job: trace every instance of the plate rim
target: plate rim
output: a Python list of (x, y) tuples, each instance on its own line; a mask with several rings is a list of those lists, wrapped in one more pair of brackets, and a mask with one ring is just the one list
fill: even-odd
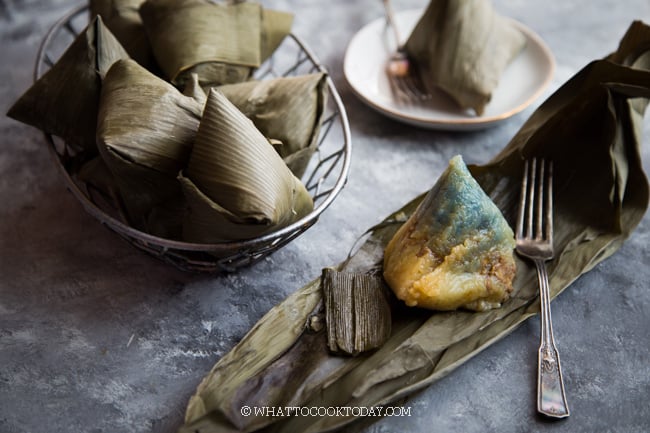
[[(532, 41), (543, 55), (544, 62), (548, 67), (548, 71), (536, 88), (524, 101), (506, 111), (488, 116), (479, 116), (447, 120), (443, 119), (405, 113), (401, 111), (379, 104), (358, 88), (350, 78), (349, 61), (353, 44), (360, 34), (369, 27), (378, 25), (386, 18), (380, 17), (362, 26), (353, 36), (348, 43), (343, 63), (343, 71), (345, 79), (355, 95), (366, 104), (377, 111), (389, 117), (402, 122), (430, 129), (453, 130), (473, 130), (486, 128), (520, 113), (538, 99), (547, 88), (554, 77), (557, 65), (553, 53), (544, 40), (534, 31), (522, 23), (510, 17), (502, 17), (509, 21), (521, 31), (528, 41)], [(423, 13), (423, 8), (412, 8), (396, 12), (397, 18), (401, 15)]]

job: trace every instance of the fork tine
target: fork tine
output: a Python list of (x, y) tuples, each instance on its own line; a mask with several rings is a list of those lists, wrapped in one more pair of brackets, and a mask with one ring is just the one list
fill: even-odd
[(411, 96), (414, 100), (422, 102), (432, 98), (431, 96), (425, 88), (419, 75), (416, 71), (412, 71), (405, 79), (405, 84), (409, 91)]
[(389, 79), (393, 93), (397, 98), (398, 102), (403, 105), (408, 106), (413, 104), (422, 99), (419, 93), (417, 86), (413, 81), (412, 75), (407, 75), (401, 76), (393, 74), (389, 75)]
[(419, 100), (418, 92), (416, 87), (411, 76), (409, 74), (409, 76), (402, 78), (401, 81), (403, 85), (404, 92), (408, 95), (410, 101), (415, 101)]
[(523, 238), (524, 234), (524, 226), (526, 211), (526, 200), (528, 177), (528, 172), (529, 164), (528, 160), (525, 160), (523, 174), (521, 184), (520, 199), (518, 207), (518, 214), (516, 226), (516, 238), (518, 239)]
[(545, 232), (543, 224), (544, 222), (545, 196), (544, 189), (545, 185), (545, 160), (541, 158), (539, 165), (539, 170), (537, 174), (539, 180), (536, 180), (537, 193), (535, 225), (535, 231), (534, 238), (541, 241), (544, 238)]
[(552, 216), (553, 202), (553, 162), (542, 159), (533, 158), (524, 162), (524, 166), (521, 187), (516, 232), (517, 238), (526, 238), (538, 240), (552, 240), (553, 234), (553, 220)]
[[(537, 194), (536, 205), (535, 228), (534, 238), (537, 240), (546, 240), (552, 242), (553, 234), (553, 217), (552, 213), (553, 207), (553, 162), (542, 159), (539, 162), (539, 170), (532, 175), (539, 177), (533, 181), (536, 185)], [(537, 161), (533, 159), (533, 164)]]
[(409, 89), (405, 85), (404, 78), (393, 77), (389, 79), (391, 83), (391, 87), (393, 88), (393, 93), (397, 98), (397, 102), (403, 105), (409, 106), (412, 102), (412, 98)]
[(553, 246), (553, 161), (549, 161), (548, 168), (548, 174), (546, 178), (546, 228), (545, 237)]
[(397, 102), (402, 105), (409, 106), (425, 102), (431, 99), (431, 95), (423, 90), (418, 83), (416, 78), (410, 75), (402, 77), (389, 77), (390, 84), (392, 93), (397, 97)]
[(533, 229), (534, 225), (534, 219), (535, 211), (534, 213), (535, 195), (536, 175), (537, 159), (533, 158), (530, 165), (530, 170), (525, 173), (528, 178), (528, 190), (526, 195), (527, 219), (526, 229), (525, 236), (528, 238), (532, 238), (534, 235)]

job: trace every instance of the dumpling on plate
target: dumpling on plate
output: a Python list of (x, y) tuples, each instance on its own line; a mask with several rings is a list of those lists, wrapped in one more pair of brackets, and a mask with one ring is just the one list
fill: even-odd
[(407, 52), (416, 64), (423, 83), (430, 92), (441, 89), (454, 99), (464, 109), (472, 109), (480, 116), (489, 102), (502, 74), (506, 68), (523, 49), (526, 42), (525, 37), (512, 21), (497, 14), (489, 0), (431, 0), (427, 8), (412, 32), (405, 46)]
[(410, 217), (398, 230), (385, 249), (383, 273), (385, 279), (397, 297), (408, 305), (437, 310), (454, 310), (460, 308), (481, 311), (496, 308), (509, 298), (516, 269), (514, 258), (514, 234), (501, 212), (471, 175), (460, 156), (456, 156), (450, 162), (449, 166)]

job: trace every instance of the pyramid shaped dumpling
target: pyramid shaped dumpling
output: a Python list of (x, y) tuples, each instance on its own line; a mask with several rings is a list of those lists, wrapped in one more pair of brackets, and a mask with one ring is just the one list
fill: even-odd
[(513, 232), (499, 210), (471, 175), (460, 156), (455, 156), (449, 166), (412, 215), (400, 228), (386, 247), (384, 259), (384, 277), (396, 296), (408, 305), (438, 310), (453, 310), (461, 307), (479, 311), (497, 307), (509, 298), (516, 269), (513, 253), (515, 245)]
[(96, 17), (75, 39), (55, 64), (28, 89), (10, 109), (7, 116), (62, 138), (75, 150), (85, 150), (91, 154), (96, 153), (95, 137), (97, 115), (102, 78), (115, 61), (129, 58), (128, 54), (110, 31), (103, 23), (101, 17)]
[(308, 214), (313, 208), (313, 201), (305, 187), (292, 173), (275, 149), (251, 121), (220, 92), (213, 87), (209, 93), (205, 108), (188, 165), (179, 176), (188, 205), (188, 211), (184, 218), (183, 231), (184, 239), (191, 242), (208, 243), (255, 238), (291, 224)]

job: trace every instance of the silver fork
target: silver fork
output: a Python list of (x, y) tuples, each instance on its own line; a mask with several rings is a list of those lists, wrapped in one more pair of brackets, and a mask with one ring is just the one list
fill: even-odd
[(555, 345), (552, 326), (548, 277), (545, 262), (553, 258), (553, 163), (534, 158), (530, 161), (525, 161), (516, 231), (516, 250), (518, 254), (533, 261), (536, 267), (540, 289), (541, 311), (541, 332), (538, 356), (538, 373), (537, 410), (544, 415), (556, 418), (563, 418), (569, 415), (561, 369), (559, 354)]
[(410, 61), (400, 37), (390, 0), (383, 0), (384, 7), (388, 26), (392, 28), (397, 48), (390, 56), (386, 64), (386, 73), (392, 93), (398, 103), (402, 105), (410, 105), (431, 99), (431, 95), (426, 90), (417, 72), (414, 64)]

